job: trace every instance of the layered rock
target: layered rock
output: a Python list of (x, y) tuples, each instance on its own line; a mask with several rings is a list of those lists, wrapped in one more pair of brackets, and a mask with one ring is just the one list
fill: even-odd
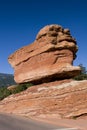
[(25, 91), (18, 94), (12, 95), (11, 96), (6, 98), (0, 102), (0, 112), (4, 112), (18, 114), (25, 116), (31, 116), (46, 117), (44, 118), (48, 117), (55, 118), (53, 117), (64, 118), (74, 118), (83, 116), (87, 116), (87, 80), (85, 81), (79, 81), (67, 80), (63, 80), (61, 81), (57, 81), (52, 83), (48, 83), (41, 85), (34, 86), (30, 88)]
[(14, 69), (15, 73), (14, 74), (15, 81), (18, 83), (31, 82), (36, 84), (44, 82), (47, 82), (58, 79), (56, 80), (67, 78), (71, 78), (75, 76), (80, 72), (80, 69), (81, 68), (72, 66), (73, 62), (74, 58), (75, 60), (77, 50), (78, 50), (75, 39), (70, 35), (70, 31), (67, 29), (63, 29), (61, 26), (57, 25), (49, 25), (39, 30), (41, 31), (37, 34), (36, 39), (33, 43), (18, 50), (14, 53), (8, 58), (9, 63), (11, 64)]

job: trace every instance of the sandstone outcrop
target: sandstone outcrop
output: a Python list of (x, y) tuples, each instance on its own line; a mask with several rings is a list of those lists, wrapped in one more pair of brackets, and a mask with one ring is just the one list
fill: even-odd
[(57, 81), (52, 83), (48, 83), (41, 85), (34, 86), (30, 88), (29, 88), (25, 91), (18, 94), (12, 95), (8, 97), (1, 101), (0, 102), (0, 112), (14, 113), (15, 114), (26, 116), (44, 117), (48, 117), (55, 118), (53, 117), (60, 118), (74, 118), (82, 116), (87, 116), (87, 80), (83, 81), (64, 80), (63, 80), (61, 81)]
[(80, 70), (80, 68), (79, 67), (75, 67), (71, 64), (73, 64), (73, 60), (75, 59), (78, 48), (76, 44), (76, 40), (70, 35), (70, 31), (67, 29), (63, 29), (61, 26), (57, 25), (49, 25), (39, 30), (41, 31), (37, 34), (36, 39), (33, 43), (21, 48), (11, 55), (9, 56), (8, 60), (14, 69), (14, 78), (17, 83), (31, 82), (35, 84), (52, 81), (57, 79), (58, 80), (60, 79), (71, 78), (79, 74)]

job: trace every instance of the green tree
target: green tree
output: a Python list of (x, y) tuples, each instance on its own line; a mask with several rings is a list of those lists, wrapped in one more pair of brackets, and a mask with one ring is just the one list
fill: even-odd
[(86, 66), (85, 68), (82, 63), (81, 65), (80, 63), (79, 67), (81, 68), (81, 73), (79, 74), (87, 74)]
[(87, 80), (87, 72), (86, 67), (83, 66), (83, 64), (80, 64), (79, 66), (81, 69), (81, 71), (79, 75), (74, 78), (76, 80)]

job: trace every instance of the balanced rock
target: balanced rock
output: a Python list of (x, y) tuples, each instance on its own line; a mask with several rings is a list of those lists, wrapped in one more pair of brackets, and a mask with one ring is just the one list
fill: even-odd
[(15, 73), (14, 74), (14, 78), (17, 83), (31, 82), (36, 84), (44, 82), (48, 82), (50, 81), (68, 78), (71, 78), (79, 74), (80, 70), (80, 68), (79, 67), (75, 67), (71, 64), (73, 64), (73, 61), (76, 57), (76, 53), (78, 49), (77, 45), (76, 44), (76, 40), (70, 35), (70, 31), (67, 29), (63, 29), (61, 26), (57, 25), (53, 24), (55, 25), (50, 25), (46, 26), (40, 30), (36, 37), (36, 39), (33, 43), (21, 48), (21, 49), (18, 50), (11, 55), (9, 56), (8, 60), (14, 69)]

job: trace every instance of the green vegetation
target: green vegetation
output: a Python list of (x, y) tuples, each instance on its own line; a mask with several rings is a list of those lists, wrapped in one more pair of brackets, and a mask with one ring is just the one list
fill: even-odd
[(0, 90), (0, 100), (1, 100), (10, 95), (11, 93), (12, 92), (5, 87), (1, 87)]
[(84, 67), (81, 63), (79, 66), (81, 69), (81, 71), (79, 75), (74, 78), (76, 80), (87, 80), (87, 72), (86, 67)]
[(12, 94), (15, 94), (25, 90), (33, 85), (34, 84), (28, 83), (23, 83), (25, 84), (21, 84), (15, 85), (17, 86), (13, 89), (9, 89), (6, 87), (0, 87), (0, 100), (1, 100)]
[(34, 85), (30, 83), (25, 83), (23, 84), (18, 84), (12, 91), (11, 89), (12, 94), (15, 94), (25, 90), (30, 87)]

